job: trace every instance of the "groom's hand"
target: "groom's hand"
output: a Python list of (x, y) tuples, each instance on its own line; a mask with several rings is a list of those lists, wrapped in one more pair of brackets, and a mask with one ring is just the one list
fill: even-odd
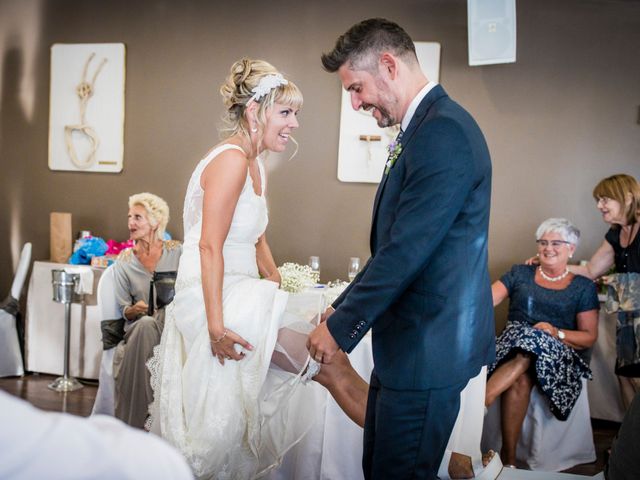
[(328, 329), (326, 322), (321, 322), (310, 334), (307, 341), (307, 346), (310, 356), (316, 361), (323, 364), (330, 364), (339, 349), (339, 347)]

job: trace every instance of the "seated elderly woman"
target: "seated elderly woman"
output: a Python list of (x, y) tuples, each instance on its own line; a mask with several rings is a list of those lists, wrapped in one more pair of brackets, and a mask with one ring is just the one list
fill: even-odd
[(538, 228), (536, 234), (539, 265), (516, 265), (492, 285), (493, 303), (498, 306), (508, 295), (510, 299), (507, 326), (497, 340), (496, 351), (496, 363), (489, 368), (485, 402), (488, 407), (501, 395), (502, 440), (501, 458), (504, 464), (511, 466), (516, 462), (516, 447), (528, 407), (531, 390), (535, 384), (548, 398), (551, 412), (560, 420), (566, 420), (579, 396), (583, 378), (590, 378), (588, 350), (596, 341), (599, 303), (595, 284), (587, 278), (570, 273), (566, 264), (572, 256), (579, 238), (579, 230), (566, 219), (551, 218), (544, 221)]
[(129, 197), (128, 228), (135, 246), (120, 253), (114, 267), (114, 277), (116, 288), (116, 296), (124, 321), (124, 338), (115, 348), (113, 367), (115, 386), (115, 416), (132, 426), (142, 428), (148, 413), (148, 407), (153, 399), (149, 373), (146, 367), (147, 360), (151, 357), (153, 349), (160, 341), (164, 323), (164, 308), (149, 307), (150, 302), (156, 303), (152, 288), (153, 273), (177, 271), (182, 248), (178, 241), (163, 241), (166, 226), (169, 219), (169, 209), (167, 203), (161, 198), (150, 193), (141, 193)]

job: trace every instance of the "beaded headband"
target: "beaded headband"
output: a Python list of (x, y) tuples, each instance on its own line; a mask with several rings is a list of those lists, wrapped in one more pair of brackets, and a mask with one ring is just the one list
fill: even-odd
[(252, 89), (254, 95), (248, 100), (247, 104), (252, 101), (258, 102), (261, 98), (269, 93), (273, 89), (278, 87), (282, 85), (287, 85), (289, 82), (280, 74), (269, 74), (261, 78), (257, 86)]

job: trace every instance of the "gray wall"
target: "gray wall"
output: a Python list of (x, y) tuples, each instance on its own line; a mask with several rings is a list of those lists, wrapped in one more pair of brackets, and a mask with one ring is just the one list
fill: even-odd
[[(336, 76), (323, 72), (318, 59), (351, 24), (369, 16), (384, 16), (399, 22), (416, 41), (439, 41), (442, 45), (441, 82), (448, 92), (474, 115), (485, 133), (493, 157), (494, 179), (490, 242), (491, 277), (496, 278), (512, 264), (534, 253), (533, 232), (540, 221), (549, 216), (568, 216), (583, 230), (583, 241), (577, 252), (578, 259), (588, 257), (600, 243), (606, 228), (594, 206), (590, 191), (600, 178), (623, 171), (640, 178), (640, 56), (640, 1), (522, 0), (517, 1), (518, 50), (516, 64), (468, 67), (466, 5), (465, 0), (335, 0), (313, 1), (287, 0), (228, 2), (209, 0), (66, 1), (0, 0), (0, 203), (0, 295), (8, 291), (20, 246), (26, 241), (34, 242), (34, 260), (47, 259), (49, 250), (49, 211), (72, 211), (74, 232), (86, 228), (105, 238), (126, 239), (126, 197), (139, 191), (151, 191), (165, 197), (172, 210), (171, 232), (180, 239), (182, 201), (187, 181), (195, 164), (218, 139), (216, 129), (222, 108), (217, 91), (232, 61), (244, 55), (267, 59), (296, 81), (306, 95), (297, 136), (301, 149), (292, 161), (270, 158), (269, 204), (271, 217), (269, 240), (277, 262), (292, 261), (304, 263), (310, 254), (321, 255), (324, 279), (345, 278), (348, 256), (367, 257), (370, 214), (376, 185), (341, 183), (336, 178), (340, 85)], [(47, 166), (50, 46), (54, 43), (124, 42), (127, 49), (125, 143), (125, 168), (121, 174), (52, 173)]]

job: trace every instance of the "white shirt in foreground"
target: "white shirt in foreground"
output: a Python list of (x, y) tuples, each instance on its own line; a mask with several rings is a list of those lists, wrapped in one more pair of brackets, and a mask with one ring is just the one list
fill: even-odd
[(151, 434), (129, 427), (117, 419), (101, 415), (85, 418), (62, 413), (41, 411), (23, 400), (0, 391), (0, 478), (5, 479), (106, 479), (141, 479), (146, 478), (174, 480), (193, 479), (192, 473), (182, 456), (162, 439)]

